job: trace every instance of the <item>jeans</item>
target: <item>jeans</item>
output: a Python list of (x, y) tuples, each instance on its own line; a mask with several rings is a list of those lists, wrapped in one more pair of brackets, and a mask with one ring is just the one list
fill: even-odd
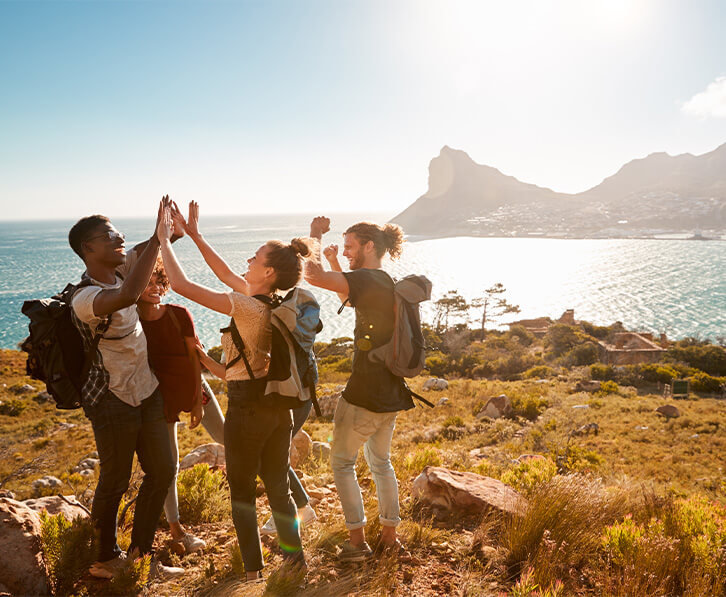
[[(169, 523), (179, 522), (179, 517), (177, 483), (177, 478), (179, 467), (179, 456), (177, 432), (177, 422), (167, 424), (172, 460), (175, 465), (175, 471), (173, 480), (169, 488), (164, 504), (164, 510), (166, 518)], [(204, 407), (204, 413), (201, 423), (215, 442), (224, 443), (224, 418), (215, 396), (204, 379), (202, 383), (211, 399)]]
[(364, 527), (367, 523), (362, 496), (355, 472), (355, 464), (360, 447), (364, 446), (364, 455), (373, 476), (377, 492), (380, 523), (385, 526), (397, 526), (400, 522), (397, 479), (390, 460), (390, 450), (397, 412), (378, 413), (350, 404), (342, 397), (338, 403), (334, 418), (334, 435), (331, 451), (331, 465), (333, 470), (335, 483), (344, 513), (346, 527), (350, 530)]
[[(298, 509), (302, 508), (309, 503), (309, 496), (305, 491), (293, 468), (290, 466), (288, 474), (291, 492), (295, 504)], [(292, 410), (293, 421), (292, 436), (294, 437), (297, 432), (301, 429), (307, 418), (312, 407), (312, 400), (307, 400), (303, 406)]]
[(229, 381), (229, 404), (224, 428), (227, 475), (230, 488), (233, 519), (246, 572), (259, 571), (264, 566), (256, 514), (256, 476), (260, 476), (264, 484), (278, 533), (279, 542), (285, 556), (304, 563), (302, 547), (296, 516), (297, 512), (289, 487), (290, 449), (292, 422), (291, 411), (261, 403), (262, 393), (266, 383), (265, 379), (250, 381)]
[(161, 393), (158, 388), (138, 406), (134, 407), (123, 402), (110, 392), (106, 393), (97, 404), (85, 410), (92, 425), (100, 461), (100, 476), (93, 500), (91, 516), (99, 536), (99, 561), (108, 561), (121, 553), (117, 540), (117, 516), (120, 500), (128, 489), (135, 452), (145, 474), (137, 496), (131, 539), (130, 550), (136, 548), (142, 553), (151, 553), (155, 533), (165, 497), (174, 475), (174, 468), (171, 456)]

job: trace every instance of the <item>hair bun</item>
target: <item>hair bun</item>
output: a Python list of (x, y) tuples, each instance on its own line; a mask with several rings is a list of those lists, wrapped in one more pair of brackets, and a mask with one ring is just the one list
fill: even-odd
[(309, 255), (311, 251), (308, 243), (304, 239), (300, 238), (295, 238), (290, 241), (290, 246), (296, 254), (305, 257)]

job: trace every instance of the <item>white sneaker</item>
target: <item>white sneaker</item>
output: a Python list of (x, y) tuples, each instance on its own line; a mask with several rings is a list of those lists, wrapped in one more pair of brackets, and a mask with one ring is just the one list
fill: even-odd
[(181, 539), (177, 542), (182, 544), (187, 554), (194, 553), (203, 549), (206, 548), (206, 542), (200, 538), (195, 536), (190, 533), (185, 533)]
[[(308, 503), (302, 508), (298, 509), (297, 518), (301, 527), (311, 523), (317, 519), (317, 515), (313, 509)], [(261, 527), (260, 532), (263, 535), (273, 535), (277, 534), (276, 526), (273, 517), (270, 517), (265, 524)]]
[(112, 579), (126, 564), (126, 555), (123, 553), (110, 560), (102, 562), (99, 561), (95, 562), (90, 566), (89, 571), (90, 575), (97, 578)]
[(158, 580), (162, 581), (177, 578), (185, 574), (185, 570), (179, 567), (167, 566), (161, 563), (156, 557), (152, 557), (149, 572), (149, 580)]

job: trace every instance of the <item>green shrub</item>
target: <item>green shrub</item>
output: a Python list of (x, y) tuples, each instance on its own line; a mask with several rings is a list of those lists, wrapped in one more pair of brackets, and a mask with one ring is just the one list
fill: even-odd
[(180, 472), (177, 481), (180, 519), (185, 523), (190, 524), (213, 522), (230, 518), (230, 508), (227, 488), (223, 473), (219, 471), (213, 471), (205, 464), (198, 464), (191, 468)]
[(612, 366), (599, 363), (595, 363), (590, 366), (590, 370), (591, 378), (595, 380), (600, 380), (604, 381), (611, 380), (615, 380), (616, 374), (615, 370)]
[(602, 396), (612, 394), (617, 394), (620, 390), (620, 388), (616, 382), (611, 380), (601, 382), (600, 390), (598, 390), (597, 394)]
[(562, 473), (568, 473), (589, 472), (598, 467), (605, 462), (604, 458), (594, 450), (583, 448), (573, 443), (568, 443), (563, 454), (557, 457), (558, 470)]
[(442, 424), (443, 428), (452, 427), (461, 427), (465, 426), (464, 420), (459, 416), (449, 416)]
[(15, 417), (19, 416), (23, 411), (27, 409), (28, 405), (26, 402), (20, 399), (12, 398), (5, 401), (0, 402), (0, 414)]
[(94, 542), (94, 529), (90, 518), (77, 517), (71, 522), (62, 515), (49, 516), (46, 511), (41, 511), (40, 515), (41, 525), (41, 544), (51, 583), (55, 594), (59, 595), (70, 594), (75, 584), (86, 572), (95, 559), (96, 553)]
[(127, 559), (125, 564), (111, 580), (109, 584), (110, 592), (117, 595), (137, 595), (143, 591), (144, 587), (148, 584), (151, 560), (150, 553), (140, 557)]
[(208, 356), (209, 356), (217, 362), (221, 363), (224, 355), (222, 346), (218, 345), (211, 348), (207, 351)]
[(501, 477), (501, 481), (524, 493), (529, 493), (536, 487), (542, 483), (549, 482), (557, 473), (557, 465), (551, 460), (546, 458), (542, 459), (526, 460), (517, 464), (512, 468), (506, 471)]
[(472, 369), (472, 377), (476, 379), (486, 378), (494, 374), (494, 369), (491, 363), (487, 362), (485, 363), (481, 363)]
[(440, 452), (435, 448), (427, 446), (422, 448), (418, 448), (406, 456), (405, 463), (406, 468), (415, 472), (420, 472), (427, 466), (440, 466), (442, 463)]
[(597, 344), (590, 342), (586, 342), (571, 349), (565, 356), (565, 361), (570, 364), (577, 366), (589, 365), (596, 362), (599, 357), (599, 353)]
[(536, 337), (530, 332), (522, 325), (514, 325), (510, 327), (508, 334), (512, 337), (517, 339), (521, 345), (525, 346), (529, 346), (534, 343)]
[(512, 406), (512, 415), (522, 417), (532, 421), (536, 420), (549, 405), (548, 399), (542, 397), (527, 395), (529, 396), (516, 396), (516, 395), (511, 398)]
[(679, 342), (674, 346), (669, 348), (667, 354), (669, 359), (686, 363), (690, 366), (715, 376), (726, 376), (726, 349), (719, 346), (708, 344), (698, 344), (691, 340), (687, 339)]
[(679, 373), (671, 365), (657, 364), (644, 364), (640, 366), (640, 372), (643, 378), (647, 381), (655, 383), (666, 383), (668, 384), (679, 377)]
[(555, 375), (555, 370), (549, 366), (543, 365), (538, 365), (527, 370), (522, 374), (523, 378), (528, 379), (538, 379), (552, 377)]
[(689, 378), (690, 384), (693, 391), (699, 392), (716, 393), (721, 391), (721, 387), (726, 384), (726, 377), (715, 377), (703, 372), (698, 372)]
[(445, 375), (448, 371), (449, 367), (449, 361), (445, 355), (439, 351), (435, 351), (425, 358), (425, 366), (431, 375), (438, 377)]

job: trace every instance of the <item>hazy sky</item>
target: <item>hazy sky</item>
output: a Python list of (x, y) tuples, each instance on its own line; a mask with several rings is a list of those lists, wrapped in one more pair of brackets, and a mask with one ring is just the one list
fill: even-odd
[(114, 216), (153, 215), (156, 199), (167, 191), (180, 201), (199, 200), (205, 213), (388, 211), (393, 215), (426, 191), (428, 163), (445, 144), (468, 152), (475, 161), (493, 166), (524, 181), (571, 193), (592, 187), (628, 161), (655, 151), (705, 153), (726, 142), (726, 3), (722, 1), (629, 0), (493, 1), (312, 0), (243, 2), (203, 1), (0, 1), (0, 219), (75, 217), (99, 211)]

